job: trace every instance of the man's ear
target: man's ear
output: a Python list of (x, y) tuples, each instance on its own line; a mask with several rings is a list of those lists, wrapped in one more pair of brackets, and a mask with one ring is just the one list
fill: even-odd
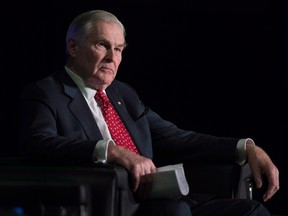
[(70, 56), (75, 57), (77, 53), (78, 44), (77, 43), (73, 38), (70, 38), (68, 41), (67, 48), (67, 52), (68, 52)]

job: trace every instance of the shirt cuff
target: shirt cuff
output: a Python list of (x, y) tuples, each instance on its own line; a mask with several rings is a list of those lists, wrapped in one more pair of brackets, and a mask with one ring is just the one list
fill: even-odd
[(108, 146), (110, 144), (116, 145), (114, 141), (111, 139), (107, 139), (109, 140), (102, 140), (98, 141), (94, 149), (93, 153), (93, 157), (92, 159), (94, 163), (105, 163), (107, 162), (107, 158)]
[(250, 138), (246, 138), (248, 139), (240, 139), (237, 144), (236, 149), (237, 158), (236, 161), (239, 165), (243, 166), (246, 162), (246, 144), (249, 142), (254, 145), (255, 145), (254, 141)]

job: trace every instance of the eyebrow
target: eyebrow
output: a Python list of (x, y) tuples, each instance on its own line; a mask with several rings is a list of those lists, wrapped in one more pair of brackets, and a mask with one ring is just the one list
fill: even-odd
[(127, 45), (129, 44), (125, 43), (120, 45), (119, 46), (123, 48), (123, 49), (127, 47)]
[[(108, 44), (111, 44), (110, 41), (106, 40), (108, 39), (105, 39), (101, 38), (103, 39), (99, 38), (97, 39), (98, 43), (100, 41), (102, 41)], [(123, 47), (123, 48), (127, 47), (128, 44), (125, 42), (123, 44), (119, 44), (115, 46), (118, 47)]]

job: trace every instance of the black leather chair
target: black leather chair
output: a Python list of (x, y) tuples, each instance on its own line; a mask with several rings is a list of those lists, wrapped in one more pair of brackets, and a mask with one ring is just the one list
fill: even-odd
[[(138, 208), (138, 204), (129, 188), (130, 180), (127, 172), (123, 167), (111, 165), (76, 165), (54, 165), (45, 165), (25, 164), (20, 160), (16, 158), (3, 158), (0, 162), (0, 216), (13, 215), (10, 213), (16, 209), (23, 211), (28, 216), (75, 216), (132, 216), (134, 211)], [(224, 198), (252, 198), (251, 183), (250, 179), (251, 175), (250, 169), (248, 165), (241, 167), (237, 165), (229, 165), (225, 164), (188, 166), (184, 164), (185, 171), (190, 187), (190, 194), (214, 195)]]

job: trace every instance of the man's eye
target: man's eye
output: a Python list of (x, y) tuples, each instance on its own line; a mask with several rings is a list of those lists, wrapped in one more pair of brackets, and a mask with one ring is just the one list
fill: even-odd
[(121, 53), (123, 50), (124, 49), (119, 48), (115, 48), (115, 52), (116, 51)]
[(105, 47), (105, 44), (103, 43), (97, 43), (96, 46), (101, 47)]

